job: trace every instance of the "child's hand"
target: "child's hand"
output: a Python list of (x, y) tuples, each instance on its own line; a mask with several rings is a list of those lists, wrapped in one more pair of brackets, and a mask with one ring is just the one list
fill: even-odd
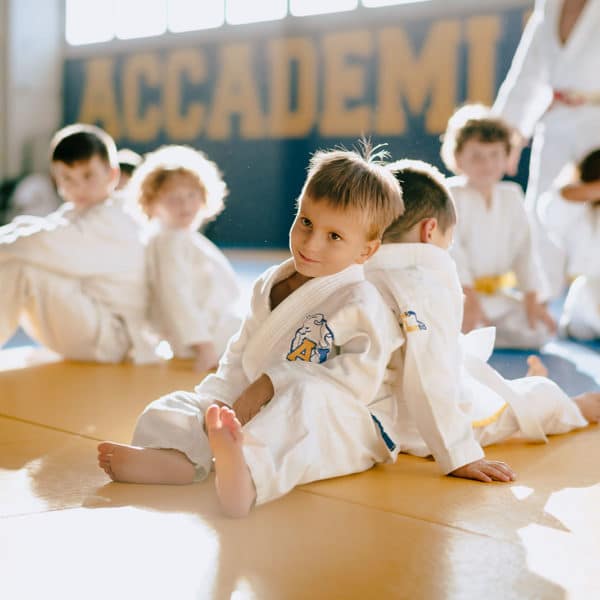
[(589, 182), (579, 182), (568, 184), (560, 189), (560, 193), (563, 199), (572, 202), (587, 202), (594, 203), (600, 200), (600, 179)]
[(240, 423), (244, 425), (254, 417), (261, 409), (265, 405), (271, 400), (274, 394), (274, 389), (271, 380), (267, 375), (263, 374), (255, 381), (247, 387), (234, 404), (233, 408)]
[(524, 304), (529, 327), (534, 330), (539, 322), (543, 323), (551, 333), (555, 333), (557, 329), (556, 323), (547, 310), (545, 304), (539, 303), (535, 292), (526, 292), (524, 299)]
[(208, 343), (197, 344), (193, 346), (195, 353), (195, 363), (194, 367), (196, 372), (204, 373), (217, 367), (219, 360), (212, 342), (206, 342)]
[(488, 326), (490, 323), (482, 308), (477, 292), (473, 289), (464, 287), (464, 291), (465, 297), (462, 330), (463, 333), (467, 333), (481, 325), (482, 326)]
[(451, 472), (449, 475), (457, 477), (476, 480), (484, 482), (490, 482), (495, 481), (508, 482), (516, 480), (516, 475), (509, 465), (500, 461), (490, 461), (486, 459), (479, 459), (479, 460), (469, 463)]

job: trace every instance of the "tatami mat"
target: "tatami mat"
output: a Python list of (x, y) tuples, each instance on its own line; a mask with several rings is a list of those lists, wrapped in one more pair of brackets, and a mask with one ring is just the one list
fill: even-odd
[(161, 491), (146, 487), (145, 504), (107, 508), (85, 508), (0, 520), (0, 538), (12, 542), (0, 545), (0, 562), (6, 570), (1, 587), (12, 592), (9, 598), (64, 598), (201, 599), (205, 598), (304, 599), (428, 598), (437, 599), (496, 597), (504, 599), (518, 597), (519, 590), (532, 598), (561, 599), (561, 588), (528, 569), (522, 546), (314, 495), (297, 493), (260, 508), (245, 520), (227, 520), (217, 515), (215, 503), (199, 494), (200, 504), (190, 508), (189, 493), (200, 486), (181, 488), (179, 509), (171, 502), (165, 512), (161, 506)]
[[(517, 481), (509, 484), (498, 483), (488, 484), (441, 476), (436, 464), (431, 460), (401, 455), (395, 465), (381, 465), (363, 474), (315, 483), (302, 487), (306, 491), (432, 522), (445, 524), (475, 533), (509, 541), (517, 541), (523, 527), (535, 525), (552, 530), (569, 531), (562, 518), (573, 512), (584, 515), (589, 526), (600, 532), (600, 511), (590, 510), (590, 506), (600, 506), (600, 461), (596, 460), (600, 453), (600, 427), (592, 426), (585, 430), (551, 438), (548, 444), (528, 444), (517, 440), (485, 449), (488, 458), (508, 462), (517, 473)], [(581, 530), (569, 532), (575, 537), (585, 532)]]
[[(36, 364), (23, 372), (16, 370), (0, 371), (0, 414), (95, 438), (129, 442), (137, 418), (147, 404), (160, 396), (176, 389), (192, 390), (204, 375), (194, 372), (192, 362), (173, 360), (150, 365), (134, 366), (130, 364), (106, 365), (87, 363), (56, 362)], [(32, 361), (37, 352), (44, 353), (40, 348), (30, 353)]]
[[(106, 483), (106, 475), (96, 467), (96, 442), (42, 427), (6, 418), (0, 418), (0, 518), (10, 516), (43, 512), (81, 506), (92, 491)], [(2, 546), (6, 539), (0, 536)], [(9, 598), (0, 592), (0, 597)], [(0, 577), (0, 591), (3, 583)]]
[[(514, 484), (484, 484), (441, 476), (434, 461), (401, 455), (395, 465), (380, 465), (366, 473), (302, 486), (284, 498), (256, 509), (246, 520), (229, 520), (219, 513), (212, 480), (188, 486), (148, 486), (111, 483), (96, 465), (96, 444), (102, 438), (128, 442), (137, 417), (148, 402), (175, 389), (192, 389), (201, 378), (187, 361), (173, 361), (147, 366), (69, 363), (40, 348), (14, 348), (0, 353), (0, 598), (121, 599), (364, 599), (372, 598), (441, 599), (586, 599), (600, 597), (600, 581), (597, 574), (600, 557), (600, 428), (595, 426), (536, 445), (515, 441), (487, 449), (487, 456), (510, 463), (519, 475)], [(553, 376), (572, 393), (599, 385), (600, 357), (597, 347), (558, 342), (543, 349)], [(493, 359), (504, 374), (523, 375), (525, 352), (496, 352)], [(251, 266), (250, 272), (265, 268), (264, 262)]]

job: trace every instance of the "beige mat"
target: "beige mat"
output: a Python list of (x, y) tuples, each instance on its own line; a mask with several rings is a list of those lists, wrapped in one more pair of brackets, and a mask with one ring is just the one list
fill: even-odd
[(489, 449), (488, 456), (508, 461), (520, 475), (516, 484), (482, 484), (440, 476), (433, 461), (402, 456), (395, 465), (383, 465), (362, 474), (306, 485), (280, 500), (255, 510), (247, 520), (227, 520), (219, 514), (212, 481), (183, 487), (112, 484), (96, 465), (96, 440), (107, 438), (128, 441), (136, 417), (148, 401), (175, 388), (191, 389), (199, 378), (186, 364), (174, 362), (144, 367), (63, 363), (34, 353), (27, 366), (16, 361), (0, 372), (0, 460), (0, 598), (26, 598), (252, 598), (441, 598), (600, 598), (598, 567), (600, 563), (600, 430), (596, 426), (575, 434), (554, 437), (547, 446), (511, 443)]

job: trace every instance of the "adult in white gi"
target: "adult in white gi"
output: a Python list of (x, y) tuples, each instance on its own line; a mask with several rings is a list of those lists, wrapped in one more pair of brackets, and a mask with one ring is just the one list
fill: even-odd
[[(555, 178), (567, 163), (577, 160), (598, 144), (600, 133), (600, 84), (598, 80), (598, 57), (600, 53), (600, 3), (596, 0), (536, 0), (535, 9), (526, 27), (509, 71), (499, 91), (492, 110), (513, 126), (523, 142), (533, 136), (526, 197), (526, 204), (532, 220), (535, 245), (542, 259), (542, 266), (548, 280), (550, 296), (559, 296), (565, 282), (561, 279), (565, 257), (539, 221), (536, 209), (540, 196), (548, 190)], [(521, 144), (517, 142), (510, 174), (515, 174)]]
[(462, 292), (455, 265), (447, 251), (433, 244), (425, 243), (393, 243), (384, 245), (366, 265), (367, 278), (376, 285), (402, 325), (405, 339), (402, 349), (396, 356), (396, 394), (398, 402), (398, 412), (395, 426), (401, 451), (420, 456), (433, 455), (444, 473), (452, 473), (456, 469), (484, 457), (482, 446), (496, 443), (516, 434), (533, 441), (544, 441), (546, 434), (562, 433), (588, 424), (578, 407), (549, 379), (537, 376), (507, 381), (486, 363), (493, 346), (493, 328), (479, 329), (463, 337), (460, 332), (462, 320)]
[(578, 159), (598, 144), (600, 125), (600, 83), (598, 79), (598, 57), (600, 53), (600, 3), (596, 0), (536, 0), (535, 9), (526, 27), (509, 71), (498, 93), (493, 110), (515, 128), (526, 139), (534, 135), (527, 192), (527, 205), (533, 209), (540, 195), (550, 188), (553, 181), (565, 164)]
[(21, 322), (29, 335), (44, 345), (69, 359), (114, 362), (122, 361), (133, 347), (137, 360), (147, 360), (152, 356), (140, 333), (146, 308), (146, 291), (144, 253), (138, 226), (117, 201), (108, 200), (80, 211), (69, 202), (47, 217), (22, 216), (0, 229), (0, 344), (6, 342)]
[(540, 218), (549, 231), (555, 236), (566, 255), (566, 275), (571, 282), (559, 324), (561, 333), (577, 338), (586, 340), (600, 337), (600, 257), (600, 206), (591, 202), (572, 202), (564, 200), (558, 189), (551, 189), (540, 200)]
[(499, 182), (494, 187), (489, 205), (480, 193), (468, 185), (464, 176), (448, 179), (448, 185), (457, 209), (458, 221), (451, 253), (456, 262), (461, 285), (476, 290), (484, 314), (490, 325), (496, 326), (496, 347), (538, 348), (550, 338), (551, 332), (546, 325), (538, 321), (533, 329), (529, 324), (524, 303), (524, 294), (535, 291), (538, 301), (543, 301), (545, 296), (544, 279), (533, 247), (529, 222), (523, 204), (523, 193), (517, 184), (510, 182)]
[(147, 270), (150, 289), (150, 311), (151, 321), (160, 333), (170, 344), (175, 356), (187, 358), (194, 356), (193, 346), (211, 342), (218, 357), (222, 355), (229, 339), (238, 329), (241, 321), (236, 312), (236, 304), (240, 296), (240, 290), (236, 276), (228, 260), (214, 244), (200, 233), (188, 228), (171, 229), (155, 223), (156, 229), (147, 244)]

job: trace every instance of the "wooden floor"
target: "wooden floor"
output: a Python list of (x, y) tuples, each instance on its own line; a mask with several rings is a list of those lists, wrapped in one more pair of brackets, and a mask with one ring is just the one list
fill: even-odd
[[(0, 351), (0, 600), (43, 599), (271, 600), (304, 599), (525, 599), (600, 598), (600, 431), (598, 427), (556, 438), (542, 446), (514, 442), (489, 449), (488, 456), (509, 461), (520, 477), (514, 484), (482, 484), (440, 476), (434, 462), (402, 455), (395, 465), (382, 465), (362, 474), (303, 486), (279, 501), (257, 508), (246, 520), (228, 520), (219, 514), (212, 480), (184, 487), (113, 484), (96, 465), (96, 444), (101, 439), (129, 442), (137, 415), (148, 402), (173, 389), (192, 389), (199, 379), (185, 362), (172, 361), (152, 366), (112, 366), (62, 362), (46, 350), (24, 347)], [(600, 347), (587, 348), (564, 341), (550, 344), (543, 355), (553, 377), (572, 394), (600, 384)], [(230, 256), (244, 286), (246, 303), (253, 277), (285, 255), (243, 254)], [(493, 354), (494, 365), (507, 376), (523, 375), (524, 353), (507, 351)], [(12, 345), (28, 343), (22, 333)]]
[(23, 348), (0, 351), (0, 597), (8, 600), (46, 598), (75, 599), (109, 598), (194, 600), (206, 598), (263, 599), (478, 598), (600, 598), (600, 432), (598, 427), (552, 439), (548, 445), (507, 444), (489, 449), (490, 457), (504, 459), (516, 468), (520, 479), (514, 484), (482, 484), (439, 476), (434, 462), (402, 455), (395, 465), (379, 466), (363, 474), (303, 486), (279, 501), (258, 508), (246, 520), (229, 520), (219, 515), (212, 481), (179, 487), (114, 484), (96, 466), (96, 443), (106, 438), (129, 442), (135, 419), (147, 402), (172, 389), (191, 389), (198, 379), (186, 363), (173, 361), (155, 366), (69, 364), (40, 349)]

